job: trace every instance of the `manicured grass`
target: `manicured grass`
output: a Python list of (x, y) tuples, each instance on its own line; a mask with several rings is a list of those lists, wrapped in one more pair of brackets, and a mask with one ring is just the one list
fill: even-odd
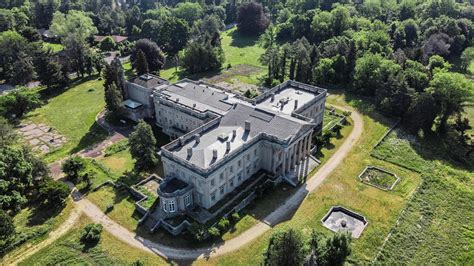
[[(205, 263), (225, 265), (255, 265), (261, 263), (263, 253), (267, 245), (269, 237), (273, 231), (286, 227), (303, 230), (303, 234), (309, 234), (313, 228), (320, 234), (328, 235), (333, 233), (321, 225), (320, 219), (325, 215), (329, 208), (335, 205), (341, 205), (362, 214), (369, 220), (369, 224), (359, 239), (353, 241), (352, 247), (353, 252), (350, 258), (351, 262), (365, 263), (370, 262), (377, 253), (385, 238), (394, 224), (398, 216), (420, 181), (420, 176), (416, 173), (372, 157), (370, 153), (373, 146), (388, 128), (391, 123), (376, 113), (372, 113), (370, 117), (364, 115), (364, 134), (343, 162), (325, 181), (322, 185), (307, 197), (296, 212), (291, 214), (286, 221), (278, 225), (273, 229), (244, 248), (225, 256), (211, 259)], [(393, 191), (387, 192), (362, 184), (357, 177), (362, 170), (369, 164), (375, 164), (404, 177)], [(341, 95), (329, 100), (340, 105), (344, 105), (347, 99)]]
[(96, 115), (104, 108), (104, 100), (103, 81), (96, 79), (83, 80), (73, 83), (68, 89), (56, 96), (48, 99), (46, 104), (28, 114), (25, 119), (37, 123), (43, 123), (54, 128), (62, 135), (66, 137), (67, 143), (60, 148), (51, 152), (45, 156), (46, 162), (52, 162), (76, 152), (102, 140), (107, 136), (107, 132), (98, 125), (95, 120)]
[(41, 250), (29, 258), (23, 261), (20, 265), (112, 265), (131, 265), (138, 260), (146, 265), (167, 265), (166, 261), (157, 255), (134, 248), (123, 242), (104, 230), (102, 231), (100, 241), (95, 245), (85, 245), (80, 242), (80, 238), (82, 230), (90, 221), (87, 217), (83, 216), (73, 229), (67, 233), (54, 243)]
[[(386, 244), (377, 259), (383, 264), (459, 264), (472, 265), (474, 261), (473, 243), (474, 229), (474, 191), (472, 186), (474, 179), (472, 171), (454, 167), (449, 165), (449, 159), (445, 161), (441, 160), (431, 161), (425, 160), (426, 166), (423, 175), (423, 182), (419, 189), (405, 209)], [(433, 150), (434, 145), (425, 145), (418, 149), (393, 149), (403, 151), (405, 156), (410, 158), (435, 154), (439, 151)], [(387, 158), (401, 164), (407, 164), (402, 156)], [(403, 135), (396, 135), (401, 141), (395, 142), (403, 146)], [(387, 150), (382, 144), (379, 149)]]

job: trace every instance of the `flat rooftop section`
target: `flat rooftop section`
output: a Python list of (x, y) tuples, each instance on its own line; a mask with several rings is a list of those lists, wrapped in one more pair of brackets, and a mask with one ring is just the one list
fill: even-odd
[(197, 84), (191, 81), (182, 81), (169, 86), (160, 92), (161, 94), (166, 96), (170, 100), (201, 112), (209, 110), (220, 114), (224, 114), (232, 108), (232, 104), (226, 100), (234, 96), (232, 94), (224, 92), (218, 89), (205, 85)]
[(295, 109), (295, 101), (297, 101), (297, 109), (315, 98), (320, 93), (315, 93), (305, 90), (297, 88), (291, 85), (290, 85), (276, 92), (275, 92), (273, 101), (272, 96), (268, 97), (263, 101), (257, 104), (258, 107), (263, 108), (277, 112), (286, 114), (290, 115)]
[[(250, 141), (261, 133), (265, 133), (284, 141), (299, 136), (299, 133), (311, 128), (313, 125), (307, 122), (288, 116), (281, 115), (265, 110), (260, 109), (244, 104), (237, 103), (226, 115), (222, 117), (218, 125), (213, 127), (202, 134), (199, 139), (199, 143), (197, 143), (194, 137), (182, 146), (170, 151), (180, 158), (204, 169), (216, 163), (221, 160), (230, 153), (241, 148), (243, 144)], [(246, 120), (250, 125), (250, 130), (246, 131), (245, 126)], [(192, 153), (189, 157), (188, 148), (192, 148)], [(217, 150), (217, 157), (214, 157), (214, 150)]]
[(161, 85), (167, 84), (170, 83), (166, 80), (154, 75), (150, 74), (146, 74), (130, 79), (129, 82), (130, 82), (146, 88), (151, 89), (155, 88)]
[(353, 238), (359, 238), (368, 223), (366, 219), (362, 216), (358, 214), (343, 207), (335, 206), (330, 209), (330, 210), (322, 220), (323, 226), (335, 232), (349, 232)]
[(159, 190), (165, 193), (172, 193), (179, 190), (186, 188), (188, 185), (188, 184), (176, 178), (173, 178), (166, 182), (164, 182), (159, 186)]
[(138, 102), (134, 101), (130, 99), (128, 99), (123, 102), (124, 106), (128, 108), (133, 109), (140, 108), (138, 107), (142, 106), (142, 104)]

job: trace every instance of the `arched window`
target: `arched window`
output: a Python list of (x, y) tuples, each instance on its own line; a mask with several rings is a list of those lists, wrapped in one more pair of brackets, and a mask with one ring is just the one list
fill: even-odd
[(169, 201), (169, 210), (170, 212), (174, 212), (176, 211), (175, 207), (175, 203), (172, 199), (172, 201)]

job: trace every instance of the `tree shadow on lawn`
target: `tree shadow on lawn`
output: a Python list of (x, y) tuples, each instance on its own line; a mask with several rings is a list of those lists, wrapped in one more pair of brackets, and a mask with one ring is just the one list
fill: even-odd
[(70, 152), (70, 154), (73, 154), (90, 147), (92, 145), (100, 142), (105, 140), (109, 135), (107, 131), (100, 126), (97, 122), (93, 122), (95, 123), (90, 127), (88, 132), (83, 136), (82, 137), (77, 145)]
[(254, 46), (258, 41), (258, 36), (249, 36), (241, 34), (238, 30), (236, 30), (231, 33), (231, 36), (232, 40), (230, 44), (230, 45), (236, 47), (242, 48), (250, 46)]
[(95, 74), (81, 79), (82, 78), (76, 78), (70, 81), (70, 82), (66, 87), (53, 89), (51, 88), (47, 88), (40, 91), (39, 92), (41, 99), (46, 102), (50, 99), (58, 96), (72, 88), (73, 88), (82, 84), (96, 79), (99, 78), (99, 74)]
[(53, 207), (44, 207), (37, 203), (35, 203), (31, 206), (32, 210), (28, 218), (27, 226), (35, 226), (44, 224), (46, 222), (52, 218), (53, 218), (61, 213), (61, 211), (65, 208), (66, 204), (52, 208)]

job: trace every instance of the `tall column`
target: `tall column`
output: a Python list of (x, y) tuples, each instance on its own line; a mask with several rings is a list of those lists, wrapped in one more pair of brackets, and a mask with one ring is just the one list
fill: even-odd
[(308, 135), (307, 148), (306, 147), (307, 151), (308, 156), (309, 155), (311, 150), (311, 145), (312, 141), (311, 134)]

